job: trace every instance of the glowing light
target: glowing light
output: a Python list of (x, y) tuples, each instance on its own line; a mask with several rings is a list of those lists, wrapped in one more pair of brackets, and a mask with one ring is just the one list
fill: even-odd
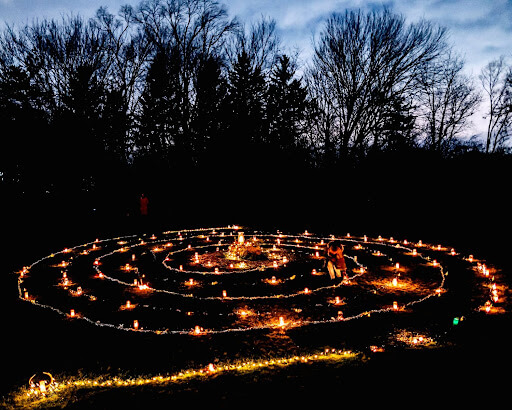
[(133, 323), (133, 329), (135, 330), (139, 330), (139, 324), (138, 320), (134, 320)]
[(280, 316), (279, 319), (279, 325), (280, 327), (284, 327), (285, 325), (284, 317), (282, 316)]

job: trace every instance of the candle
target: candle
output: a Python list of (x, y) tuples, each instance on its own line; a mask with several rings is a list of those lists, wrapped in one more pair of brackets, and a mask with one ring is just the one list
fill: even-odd
[(281, 316), (279, 318), (279, 326), (283, 327), (285, 325), (284, 318), (285, 317)]
[(225, 297), (227, 297), (227, 293), (226, 290), (223, 290), (222, 292), (222, 296)]
[(395, 278), (397, 277), (393, 278), (392, 282), (392, 286), (395, 287), (397, 286), (398, 282), (397, 278)]
[(73, 309), (70, 310), (70, 315), (71, 317), (75, 317), (75, 310)]
[(138, 320), (134, 320), (133, 323), (133, 328), (136, 330), (140, 329), (139, 328), (139, 324)]
[(394, 301), (393, 304), (393, 308), (394, 310), (398, 310), (398, 305), (397, 301)]

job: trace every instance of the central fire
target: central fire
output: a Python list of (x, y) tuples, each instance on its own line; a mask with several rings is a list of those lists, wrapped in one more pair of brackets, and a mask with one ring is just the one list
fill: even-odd
[(268, 259), (267, 256), (263, 251), (256, 238), (251, 241), (246, 241), (243, 232), (238, 232), (238, 239), (234, 243), (230, 245), (225, 255), (226, 259), (235, 261), (248, 260), (264, 260)]

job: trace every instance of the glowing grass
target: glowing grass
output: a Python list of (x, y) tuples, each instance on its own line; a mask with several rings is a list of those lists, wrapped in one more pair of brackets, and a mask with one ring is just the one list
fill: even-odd
[(38, 386), (24, 387), (12, 393), (2, 405), (6, 408), (37, 408), (54, 406), (67, 403), (78, 394), (84, 394), (119, 388), (139, 388), (145, 386), (170, 386), (174, 383), (184, 383), (194, 380), (207, 380), (215, 375), (230, 374), (242, 375), (267, 369), (281, 369), (293, 365), (315, 362), (333, 363), (355, 359), (359, 354), (351, 351), (334, 349), (327, 349), (319, 353), (253, 360), (241, 360), (216, 364), (212, 363), (202, 367), (183, 370), (172, 374), (133, 377), (100, 375), (95, 377), (82, 377), (78, 376), (65, 378), (61, 380), (56, 380), (42, 392)]

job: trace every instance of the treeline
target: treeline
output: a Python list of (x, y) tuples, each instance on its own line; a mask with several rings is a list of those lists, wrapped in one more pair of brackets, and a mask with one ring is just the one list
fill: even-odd
[[(464, 63), (447, 40), (447, 30), (428, 21), (412, 23), (388, 10), (370, 12), (350, 11), (331, 15), (322, 28), (311, 60), (301, 64), (299, 56), (279, 42), (275, 21), (264, 17), (250, 26), (229, 17), (226, 7), (212, 0), (147, 0), (134, 7), (124, 5), (116, 16), (101, 7), (92, 19), (72, 15), (59, 20), (40, 20), (20, 28), (8, 26), (0, 36), (0, 179), (2, 196), (72, 197), (91, 207), (120, 203), (144, 191), (176, 203), (192, 197), (195, 201), (218, 200), (225, 194), (262, 203), (272, 194), (282, 194), (284, 185), (296, 193), (292, 198), (324, 194), (329, 188), (328, 178), (346, 180), (373, 170), (378, 162), (422, 166), (436, 161), (471, 154), (508, 156), (508, 138), (511, 122), (512, 75), (503, 57), (490, 63), (481, 73), (480, 84), (463, 74)], [(485, 98), (490, 104), (488, 133), (483, 140), (462, 140), (479, 105)], [(358, 179), (354, 189), (364, 181)]]

